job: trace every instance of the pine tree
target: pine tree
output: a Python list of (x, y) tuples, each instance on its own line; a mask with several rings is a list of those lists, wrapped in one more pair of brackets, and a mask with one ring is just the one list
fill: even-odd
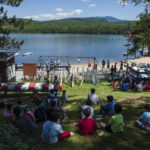
[(21, 3), (24, 0), (0, 0), (0, 6), (1, 4), (0, 9), (0, 49), (8, 49), (6, 50), (15, 49), (20, 49), (20, 47), (23, 43), (23, 41), (16, 41), (16, 39), (12, 38), (10, 38), (9, 34), (11, 33), (11, 29), (7, 27), (10, 26), (21, 29), (21, 30), (23, 29), (25, 24), (26, 24), (23, 20), (19, 19), (15, 19), (17, 18), (15, 16), (11, 18), (8, 18), (7, 15), (7, 10), (3, 7), (7, 5), (8, 5), (12, 7), (18, 7)]

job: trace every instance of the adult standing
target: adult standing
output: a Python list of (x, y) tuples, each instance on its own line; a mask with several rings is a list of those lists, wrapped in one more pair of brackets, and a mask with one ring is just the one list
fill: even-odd
[(110, 63), (108, 58), (107, 63), (107, 69), (110, 69)]
[(113, 64), (111, 67), (111, 76), (113, 76), (114, 70)]
[(53, 82), (54, 86), (54, 90), (57, 94), (58, 90), (59, 81), (56, 75)]
[(102, 70), (105, 69), (105, 63), (106, 63), (104, 59), (102, 61)]
[(79, 65), (80, 61), (80, 58), (77, 58), (77, 62)]
[(91, 59), (89, 59), (88, 62), (88, 67), (91, 67), (92, 63)]
[(115, 62), (114, 69), (114, 73), (116, 73), (117, 69), (117, 62)]
[(123, 70), (123, 61), (121, 61), (120, 64), (120, 71)]

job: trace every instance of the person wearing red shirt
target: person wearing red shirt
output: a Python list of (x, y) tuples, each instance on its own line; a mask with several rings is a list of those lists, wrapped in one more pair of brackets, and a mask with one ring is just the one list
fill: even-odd
[(39, 100), (40, 98), (40, 96), (39, 96), (37, 91), (34, 91), (31, 97), (32, 102), (35, 102)]
[(90, 108), (86, 108), (84, 111), (84, 113), (86, 117), (86, 118), (80, 120), (79, 123), (75, 123), (75, 125), (79, 127), (80, 131), (80, 134), (84, 136), (89, 135), (93, 135), (97, 129), (97, 126), (96, 121), (92, 118), (90, 118), (91, 111)]

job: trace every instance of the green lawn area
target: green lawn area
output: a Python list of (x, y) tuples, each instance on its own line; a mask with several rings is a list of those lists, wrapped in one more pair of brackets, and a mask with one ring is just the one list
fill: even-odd
[[(130, 92), (123, 92), (112, 89), (111, 83), (104, 81), (99, 84), (95, 85), (84, 83), (82, 87), (78, 86), (74, 86), (72, 89), (70, 86), (63, 84), (63, 89), (67, 90), (67, 94), (68, 96), (69, 102), (64, 105), (69, 110), (68, 112), (69, 120), (62, 121), (62, 124), (64, 131), (71, 131), (75, 133), (75, 135), (69, 138), (57, 143), (53, 145), (49, 145), (43, 144), (40, 138), (41, 134), (41, 128), (42, 124), (40, 124), (37, 132), (33, 135), (24, 135), (20, 134), (20, 137), (27, 143), (31, 143), (31, 138), (33, 141), (31, 147), (35, 144), (40, 146), (40, 150), (93, 150), (102, 150), (100, 149), (107, 150), (150, 150), (150, 133), (134, 126), (134, 121), (139, 118), (140, 114), (144, 111), (143, 107), (145, 103), (150, 103), (150, 92), (145, 92), (139, 93), (128, 91)], [(116, 134), (112, 134), (105, 132), (104, 136), (100, 137), (96, 134), (92, 136), (81, 136), (78, 131), (76, 127), (73, 126), (73, 123), (79, 121), (79, 106), (82, 105), (87, 98), (87, 94), (89, 93), (91, 88), (95, 88), (98, 96), (106, 99), (106, 95), (113, 95), (115, 100), (122, 105), (123, 109), (122, 113), (124, 117), (125, 125), (125, 129), (123, 133)], [(1, 94), (0, 96), (5, 102), (10, 101), (16, 101), (19, 99), (30, 106), (34, 105), (30, 102), (30, 98), (31, 93), (23, 93), (21, 94), (9, 93), (6, 99)], [(99, 110), (99, 105), (93, 106), (96, 114)], [(40, 93), (41, 97), (47, 94), (45, 93)], [(98, 133), (102, 132), (102, 130), (98, 128)], [(97, 121), (98, 125), (100, 121)]]

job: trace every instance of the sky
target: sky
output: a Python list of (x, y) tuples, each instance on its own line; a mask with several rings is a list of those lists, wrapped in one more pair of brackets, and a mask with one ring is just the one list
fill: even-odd
[(17, 18), (31, 18), (34, 20), (44, 21), (47, 20), (52, 20), (65, 18), (80, 17), (99, 17), (110, 16), (125, 20), (138, 20), (137, 15), (143, 11), (143, 7), (141, 6), (136, 6), (126, 3), (124, 5), (119, 1), (121, 0), (24, 0), (19, 7), (13, 7), (13, 8), (9, 6), (5, 7), (8, 11), (8, 16), (11, 17), (15, 15), (16, 15)]

